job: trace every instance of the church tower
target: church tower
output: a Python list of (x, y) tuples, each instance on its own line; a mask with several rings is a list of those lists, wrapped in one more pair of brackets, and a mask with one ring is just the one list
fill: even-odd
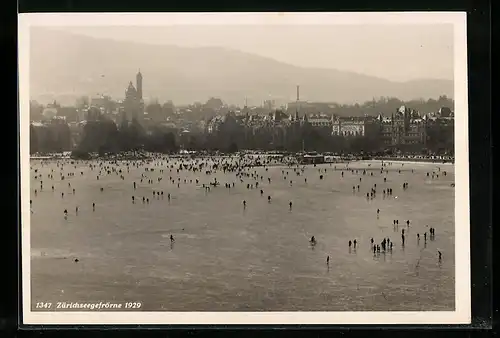
[(141, 73), (140, 70), (139, 71), (136, 76), (136, 83), (137, 93), (137, 97), (139, 100), (143, 99), (142, 82), (143, 78)]

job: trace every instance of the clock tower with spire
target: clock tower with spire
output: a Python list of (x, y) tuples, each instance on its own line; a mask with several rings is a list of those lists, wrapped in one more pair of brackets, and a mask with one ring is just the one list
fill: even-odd
[(125, 100), (123, 101), (124, 119), (129, 120), (127, 121), (135, 120), (141, 123), (143, 122), (144, 114), (144, 105), (142, 87), (142, 80), (143, 78), (140, 69), (136, 76), (136, 86), (135, 88), (131, 80), (125, 92)]

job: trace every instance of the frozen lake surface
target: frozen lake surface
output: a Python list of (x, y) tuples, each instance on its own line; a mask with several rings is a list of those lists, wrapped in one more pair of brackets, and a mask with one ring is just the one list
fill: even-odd
[[(89, 162), (75, 163), (76, 168), (65, 160), (63, 181), (56, 161), (31, 161), (31, 296), (33, 309), (36, 302), (80, 301), (141, 302), (143, 311), (392, 311), (442, 310), (453, 311), (455, 307), (454, 216), (454, 165), (393, 163), (380, 172), (381, 162), (353, 162), (348, 166), (359, 171), (345, 170), (346, 164), (307, 166), (299, 177), (292, 167), (247, 168), (248, 173), (256, 173), (257, 178), (243, 177), (243, 184), (235, 173), (176, 171), (178, 160), (172, 159), (167, 166), (166, 161), (126, 169), (126, 164), (102, 164), (123, 169), (124, 181), (117, 172), (102, 172), (98, 181), (99, 168), (90, 169)], [(392, 251), (373, 254), (370, 238), (377, 244), (387, 237), (395, 244)], [(215, 179), (223, 184), (207, 191), (201, 186)], [(366, 196), (375, 183), (377, 187), (376, 197), (368, 200)], [(435, 239), (429, 239), (429, 226), (436, 229)], [(382, 190), (391, 187), (393, 196), (384, 196)], [(348, 241), (357, 241), (357, 249), (349, 248)], [(247, 189), (247, 184), (259, 183), (259, 188)], [(405, 247), (401, 242), (402, 228), (406, 235)], [(312, 235), (318, 240), (314, 247), (309, 244)], [(153, 196), (153, 191), (163, 191), (163, 197)], [(228, 190), (224, 184), (235, 182), (235, 186)], [(142, 196), (149, 198), (149, 203), (142, 203)], [(63, 209), (68, 209), (68, 216), (64, 218)], [(403, 182), (408, 182), (409, 188), (403, 189)], [(438, 249), (444, 256), (438, 261)], [(145, 167), (154, 168), (153, 172), (145, 171)], [(174, 244), (170, 240), (171, 234), (176, 238)], [(360, 191), (352, 191), (359, 183)], [(397, 218), (399, 226), (392, 226)]]

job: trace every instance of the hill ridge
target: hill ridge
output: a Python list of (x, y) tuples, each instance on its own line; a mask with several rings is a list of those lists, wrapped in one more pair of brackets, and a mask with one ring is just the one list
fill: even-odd
[(453, 80), (421, 79), (398, 82), (358, 73), (333, 69), (311, 68), (296, 66), (270, 58), (229, 48), (213, 46), (195, 47), (184, 47), (173, 45), (160, 45), (109, 39), (100, 39), (56, 30), (37, 27), (32, 29), (30, 43), (30, 86), (31, 98), (43, 101), (43, 97), (66, 98), (70, 101), (81, 95), (107, 94), (117, 99), (122, 98), (129, 81), (135, 82), (135, 74), (140, 69), (143, 75), (143, 90), (145, 98), (158, 98), (161, 102), (171, 100), (176, 104), (204, 102), (211, 97), (219, 97), (229, 104), (242, 104), (247, 97), (249, 104), (258, 105), (270, 97), (280, 104), (295, 100), (295, 85), (300, 84), (301, 100), (346, 103), (359, 103), (383, 96), (396, 97), (403, 100), (436, 98), (443, 95), (453, 98)]

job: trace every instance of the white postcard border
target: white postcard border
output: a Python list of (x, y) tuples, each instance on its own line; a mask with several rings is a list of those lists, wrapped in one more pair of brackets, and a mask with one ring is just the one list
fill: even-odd
[[(382, 12), (376, 13), (167, 13), (40, 13), (20, 14), (18, 20), (20, 136), (21, 184), (21, 232), (23, 313), (21, 319), (23, 324), (64, 325), (103, 324), (165, 324), (169, 325), (226, 324), (275, 324), (316, 324), (320, 325), (337, 324), (467, 324), (471, 322), (469, 183), (467, 59), (466, 12)], [(379, 25), (450, 24), (454, 25), (454, 80), (455, 122), (455, 311), (387, 312), (97, 312), (31, 312), (30, 245), (30, 229), (29, 124), (29, 107), (30, 27), (37, 26), (161, 26), (180, 25), (226, 25), (230, 24), (247, 25), (332, 25), (375, 24)]]

